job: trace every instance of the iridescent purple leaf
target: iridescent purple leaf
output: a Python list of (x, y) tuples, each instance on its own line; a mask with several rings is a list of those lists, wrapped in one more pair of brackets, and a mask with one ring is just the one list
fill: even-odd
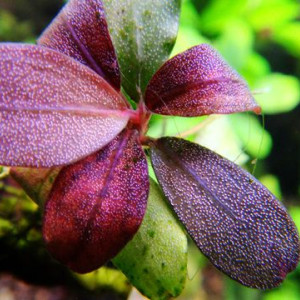
[(116, 56), (108, 30), (102, 3), (100, 0), (70, 0), (42, 35), (38, 41), (39, 44), (49, 47), (72, 57), (91, 68), (110, 83), (116, 90), (120, 90), (120, 75), (119, 68)]
[(46, 167), (66, 164), (79, 159), (93, 152), (107, 144), (126, 126), (128, 119), (127, 106), (122, 97), (103, 79), (87, 67), (60, 53), (46, 48), (32, 45), (14, 44), (0, 44), (0, 51), (0, 146), (0, 165)]
[(287, 274), (295, 268), (299, 259), (299, 238), (295, 225), (281, 203), (259, 182), (251, 175), (233, 163), (211, 151), (196, 144), (178, 138), (162, 138), (154, 142), (151, 152), (152, 163), (157, 177), (166, 195), (178, 216), (199, 248), (211, 261), (218, 268), (234, 279), (247, 286), (263, 289), (275, 287), (280, 284)]
[(55, 258), (67, 265), (76, 272), (83, 273), (91, 271), (98, 268), (118, 253), (123, 246), (133, 237), (142, 222), (145, 211), (149, 189), (149, 183), (146, 159), (139, 140), (138, 131), (125, 129), (122, 133), (101, 150), (72, 165), (63, 168), (57, 177), (45, 206), (45, 211), (43, 229), (43, 235), (48, 249)]
[(197, 116), (213, 114), (227, 114), (235, 112), (247, 111), (251, 110), (260, 114), (260, 108), (253, 99), (246, 83), (222, 58), (210, 45), (203, 44), (194, 47), (176, 56), (165, 63), (157, 72), (153, 77), (147, 87), (145, 95), (146, 105), (152, 112), (165, 115), (190, 116)]

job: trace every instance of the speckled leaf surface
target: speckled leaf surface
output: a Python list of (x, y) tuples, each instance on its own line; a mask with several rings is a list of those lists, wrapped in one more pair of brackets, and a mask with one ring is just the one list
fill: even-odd
[(154, 113), (166, 115), (187, 116), (197, 116), (213, 114), (227, 114), (235, 112), (248, 111), (253, 111), (260, 114), (260, 108), (252, 96), (246, 83), (223, 59), (216, 50), (207, 44), (203, 44), (194, 47), (174, 57), (165, 63), (155, 74), (147, 87), (145, 95), (146, 106)]
[(275, 287), (280, 284), (287, 274), (295, 268), (299, 259), (299, 239), (297, 231), (293, 222), (280, 202), (260, 183), (248, 173), (236, 165), (213, 152), (196, 144), (178, 138), (163, 138), (156, 141), (151, 151), (151, 157), (154, 170), (166, 196), (169, 200), (178, 216), (199, 248), (211, 261), (218, 268), (234, 279), (247, 286), (263, 289)]
[(61, 11), (57, 17), (53, 21), (38, 40), (38, 44), (46, 46), (61, 52), (71, 57), (88, 66), (113, 85), (115, 89), (120, 90), (120, 75), (119, 68), (116, 56), (108, 30), (102, 3), (100, 0), (70, 0)]
[(45, 212), (43, 226), (43, 235), (47, 248), (54, 257), (65, 264), (73, 270), (80, 273), (85, 273), (96, 269), (105, 263), (119, 252), (137, 231), (142, 221), (146, 208), (149, 186), (147, 163), (143, 150), (139, 142), (138, 131), (125, 129), (122, 133), (101, 150), (72, 165), (63, 168), (57, 177), (45, 206)]
[(122, 78), (122, 85), (131, 98), (135, 100), (139, 100), (139, 89), (143, 93), (148, 82), (157, 69), (166, 61), (171, 51), (176, 39), (178, 27), (180, 6), (180, 0), (103, 0), (110, 32), (117, 55), (120, 66)]
[(0, 85), (1, 89), (0, 98), (0, 164), (14, 166), (48, 167), (70, 163), (83, 157), (104, 146), (116, 136), (127, 124), (128, 117), (125, 113), (127, 106), (123, 98), (102, 78), (87, 67), (64, 55), (53, 50), (38, 46), (21, 44), (1, 44), (0, 49)]
[(187, 239), (185, 234), (166, 202), (160, 189), (154, 181), (150, 179), (150, 191), (146, 213), (144, 219), (140, 228), (135, 236), (119, 254), (113, 259), (113, 263), (127, 276), (131, 283), (145, 295), (151, 299), (168, 299), (172, 296), (175, 297), (179, 295), (184, 287), (187, 271)]
[(61, 169), (60, 167), (52, 168), (30, 168), (12, 167), (10, 170), (10, 174), (21, 186), (32, 200), (42, 208), (43, 208), (44, 204), (48, 197), (51, 189), (56, 178)]

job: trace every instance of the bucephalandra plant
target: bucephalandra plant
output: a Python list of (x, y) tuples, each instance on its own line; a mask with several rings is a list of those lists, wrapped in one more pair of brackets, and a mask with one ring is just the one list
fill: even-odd
[[(11, 166), (12, 175), (20, 181), (32, 197), (44, 198), (43, 236), (47, 248), (52, 256), (76, 272), (83, 273), (95, 270), (117, 255), (138, 231), (145, 215), (149, 191), (148, 167), (145, 150), (149, 156), (159, 184), (177, 216), (199, 248), (217, 268), (244, 285), (261, 289), (268, 289), (279, 285), (288, 273), (296, 267), (299, 259), (299, 238), (294, 223), (281, 203), (254, 177), (238, 166), (208, 149), (180, 138), (170, 137), (154, 139), (146, 135), (151, 114), (188, 117), (249, 111), (260, 113), (260, 108), (253, 99), (246, 83), (220, 56), (211, 46), (203, 44), (192, 48), (168, 60), (167, 59), (176, 37), (180, 0), (137, 1), (133, 0), (70, 0), (38, 40), (37, 45), (5, 43), (0, 44), (0, 165)], [(157, 199), (160, 192), (155, 183), (151, 181), (151, 188)], [(142, 289), (132, 276), (129, 280), (147, 295), (152, 294)], [(130, 106), (129, 98), (137, 103), (136, 111)], [(165, 294), (164, 286), (157, 292), (161, 296)], [(115, 265), (123, 266), (118, 256)], [(178, 295), (181, 290), (175, 290), (171, 295)], [(40, 188), (47, 179), (47, 188)], [(164, 276), (164, 262), (160, 275)], [(38, 193), (33, 189), (39, 183)], [(171, 245), (170, 253), (177, 247)], [(25, 170), (18, 167), (35, 168)], [(151, 211), (156, 211), (151, 203)], [(158, 219), (163, 222), (163, 214)], [(149, 231), (150, 237), (156, 233)]]

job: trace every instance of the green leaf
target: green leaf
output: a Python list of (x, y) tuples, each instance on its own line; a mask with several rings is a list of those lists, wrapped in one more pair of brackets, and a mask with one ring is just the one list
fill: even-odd
[(205, 43), (209, 44), (210, 42), (208, 39), (201, 35), (200, 30), (200, 20), (199, 15), (194, 5), (189, 1), (183, 1), (180, 16), (180, 22), (179, 29), (176, 42), (171, 54), (172, 57), (192, 47), (200, 44)]
[(228, 300), (235, 300), (239, 299), (248, 300), (253, 300), (260, 299), (260, 291), (255, 289), (250, 289), (234, 281), (227, 277), (224, 278), (224, 282), (226, 287), (225, 294), (225, 299)]
[(276, 289), (269, 291), (264, 295), (263, 300), (281, 300), (285, 299), (292, 300), (299, 300), (299, 296), (300, 292), (299, 284), (297, 281), (287, 280), (279, 287), (281, 288), (277, 289)]
[(148, 82), (157, 69), (166, 61), (172, 49), (176, 39), (178, 27), (180, 6), (181, 0), (103, 0), (107, 18), (109, 29), (119, 62), (122, 75), (122, 85), (132, 99), (138, 100), (141, 94), (145, 89)]
[[(244, 153), (242, 148), (243, 144), (235, 133), (231, 123), (229, 120), (229, 116), (225, 115), (217, 115), (215, 116), (210, 116), (207, 120), (206, 124), (200, 129), (196, 138), (195, 142), (200, 144), (202, 146), (206, 147), (215, 152), (230, 160), (235, 162), (237, 164), (242, 165), (248, 160), (248, 156)], [(208, 120), (212, 120), (209, 123)]]
[(246, 61), (243, 67), (239, 70), (251, 87), (256, 83), (258, 79), (263, 77), (270, 73), (270, 66), (267, 60), (256, 52), (251, 52), (248, 56)]
[(18, 42), (26, 40), (27, 41), (34, 37), (32, 32), (33, 30), (31, 21), (25, 21), (21, 22), (18, 20), (16, 18), (12, 13), (5, 10), (4, 11), (2, 6), (0, 12), (0, 40), (3, 41), (14, 41)]
[(200, 16), (201, 28), (203, 32), (210, 34), (216, 34), (222, 32), (225, 26), (234, 19), (236, 18), (236, 16), (242, 15), (245, 10), (247, 2), (246, 0), (237, 0), (233, 1), (229, 0), (212, 0), (208, 1), (208, 5)]
[(300, 37), (299, 39), (300, 33), (300, 23), (299, 21), (297, 22), (293, 22), (286, 24), (275, 31), (274, 32), (272, 38), (277, 42), (283, 46), (293, 55), (297, 57), (300, 57)]
[(259, 178), (260, 182), (264, 185), (279, 199), (283, 198), (282, 197), (282, 193), (281, 192), (279, 179), (274, 175), (270, 174), (267, 174)]
[(299, 231), (300, 231), (300, 207), (295, 206), (291, 206), (289, 210), (290, 214), (294, 221)]
[(244, 150), (248, 153), (253, 157), (260, 159), (262, 159), (268, 156), (271, 150), (272, 146), (272, 140), (271, 136), (268, 131), (266, 131), (256, 117), (249, 114), (236, 114), (228, 116), (234, 127), (236, 133), (240, 139), (243, 144)]
[(207, 118), (206, 116), (196, 117), (185, 117), (169, 116), (165, 116), (153, 115), (151, 119), (151, 125), (148, 131), (148, 135), (154, 138), (158, 138), (164, 136), (178, 136), (182, 133), (190, 130), (196, 126), (198, 126), (201, 122)]
[(278, 73), (273, 73), (263, 78), (256, 83), (255, 88), (257, 91), (262, 93), (256, 95), (255, 98), (262, 108), (263, 113), (272, 114), (287, 112), (291, 110), (297, 106), (300, 100), (300, 87), (299, 82), (296, 77), (286, 75)]
[(200, 32), (194, 28), (189, 26), (180, 26), (179, 30), (176, 43), (173, 50), (171, 54), (172, 57), (194, 46), (204, 43), (209, 43), (207, 39), (205, 37), (201, 36)]
[(239, 71), (246, 63), (248, 57), (251, 53), (253, 45), (254, 36), (252, 31), (248, 24), (243, 20), (235, 20), (228, 23), (226, 27), (223, 30), (222, 34), (215, 44), (214, 44), (228, 62), (232, 66)]
[(200, 20), (199, 15), (195, 6), (190, 0), (183, 0), (180, 14), (180, 23), (179, 28), (183, 26), (186, 26), (198, 29), (202, 29), (200, 27)]
[(150, 182), (150, 193), (146, 215), (138, 232), (133, 239), (112, 261), (128, 278), (133, 285), (141, 292), (151, 299), (167, 299), (171, 296), (175, 297), (180, 294), (184, 286), (187, 270), (187, 239), (177, 220), (164, 200), (161, 192), (157, 184), (152, 179)]
[(257, 1), (249, 2), (249, 12), (248, 17), (249, 21), (255, 30), (271, 30), (297, 17), (299, 13), (299, 5), (298, 1), (292, 0), (265, 0), (263, 1)]
[(118, 270), (112, 269), (107, 267), (103, 267), (97, 270), (86, 274), (82, 274), (74, 273), (74, 275), (80, 282), (84, 286), (88, 289), (93, 291), (101, 289), (112, 289), (117, 291), (118, 293), (127, 294), (129, 293), (130, 286), (128, 284), (127, 278)]
[(14, 228), (14, 226), (11, 221), (8, 220), (0, 217), (0, 238), (1, 238), (12, 232), (13, 232)]

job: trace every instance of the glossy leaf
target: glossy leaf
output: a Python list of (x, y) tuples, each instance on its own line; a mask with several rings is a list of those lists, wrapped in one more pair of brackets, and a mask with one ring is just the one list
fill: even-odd
[(218, 268), (234, 279), (247, 286), (263, 289), (275, 287), (285, 278), (286, 274), (294, 269), (298, 263), (300, 246), (298, 234), (293, 222), (280, 202), (263, 186), (257, 180), (244, 170), (213, 152), (196, 144), (176, 138), (162, 138), (155, 142), (151, 151), (152, 163), (156, 174), (166, 196), (169, 200), (178, 216), (199, 248), (211, 261)]
[(113, 85), (115, 89), (120, 90), (120, 75), (119, 68), (116, 56), (108, 30), (103, 7), (101, 0), (70, 0), (38, 40), (38, 44), (52, 48), (74, 58), (80, 62), (88, 66)]
[(79, 159), (104, 146), (116, 136), (127, 124), (128, 116), (125, 112), (126, 104), (122, 97), (104, 80), (88, 68), (61, 53), (39, 46), (19, 44), (1, 44), (0, 49), (0, 84), (1, 88), (0, 99), (0, 165), (46, 167), (66, 164)]
[(227, 114), (235, 112), (246, 111), (251, 110), (260, 114), (260, 108), (254, 100), (245, 82), (221, 57), (210, 45), (203, 44), (194, 47), (174, 57), (165, 63), (152, 78), (146, 90), (145, 98), (147, 106), (152, 112), (165, 115), (190, 116), (197, 116), (213, 114)]
[(141, 146), (138, 140), (139, 136), (136, 131), (126, 129), (103, 149), (74, 164), (63, 168), (57, 177), (45, 206), (45, 211), (43, 227), (43, 235), (48, 249), (53, 256), (76, 272), (85, 273), (96, 269), (102, 265), (118, 253), (133, 236), (141, 225), (146, 208), (149, 186), (147, 167), (147, 162)]
[(140, 91), (143, 93), (148, 82), (157, 69), (166, 61), (170, 53), (175, 42), (178, 28), (180, 4), (180, 0), (103, 0), (110, 32), (117, 54), (122, 75), (122, 85), (131, 98), (138, 101), (140, 97)]
[(166, 202), (160, 189), (156, 183), (150, 179), (150, 191), (146, 213), (141, 226), (134, 238), (126, 246), (113, 260), (114, 265), (118, 267), (128, 278), (133, 285), (142, 293), (151, 299), (168, 299), (179, 295), (184, 287), (187, 271), (187, 239), (185, 234)]

